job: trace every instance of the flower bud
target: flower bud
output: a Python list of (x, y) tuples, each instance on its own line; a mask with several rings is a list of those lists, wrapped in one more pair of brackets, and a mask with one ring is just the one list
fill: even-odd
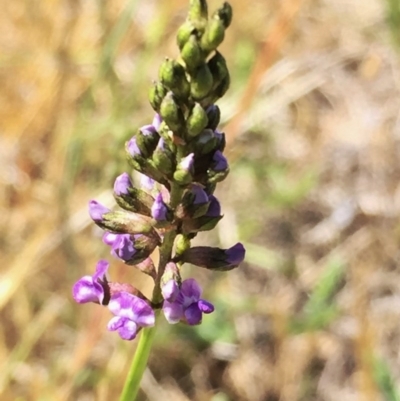
[(145, 259), (141, 262), (134, 265), (137, 269), (153, 278), (155, 281), (156, 277), (156, 270), (153, 262), (151, 258), (149, 257)]
[(156, 146), (159, 139), (159, 136), (154, 126), (152, 125), (146, 125), (148, 126), (141, 127), (138, 131), (135, 137), (136, 139), (136, 144), (141, 153), (144, 158), (148, 158), (153, 152)]
[(194, 137), (201, 133), (206, 126), (208, 122), (208, 118), (206, 113), (202, 106), (198, 103), (195, 103), (194, 107), (191, 110), (189, 115), (187, 119), (187, 132), (190, 137)]
[(181, 279), (180, 273), (177, 265), (173, 262), (169, 262), (166, 266), (163, 274), (161, 278), (161, 288), (162, 294), (164, 299), (170, 302), (174, 302), (178, 295), (180, 291)]
[(217, 10), (214, 14), (213, 18), (219, 18), (223, 23), (225, 28), (227, 28), (230, 26), (232, 19), (233, 11), (231, 6), (229, 3), (225, 2), (222, 7)]
[(227, 67), (225, 58), (222, 55), (222, 54), (217, 51), (216, 51), (213, 57), (209, 60), (207, 64), (212, 75), (213, 79), (213, 88), (216, 88), (223, 80), (227, 76), (229, 76), (229, 72)]
[(190, 87), (191, 91), (191, 94), (196, 101), (200, 100), (204, 98), (208, 95), (212, 88), (213, 84), (213, 77), (211, 72), (207, 64), (204, 64), (195, 70), (191, 79)]
[(218, 216), (214, 217), (205, 215), (194, 219), (188, 220), (184, 220), (182, 224), (182, 234), (188, 235), (204, 231), (209, 231), (215, 228), (218, 223), (224, 216)]
[(140, 263), (147, 259), (154, 250), (157, 245), (159, 245), (159, 239), (154, 234), (150, 235), (136, 234), (137, 235), (108, 233), (108, 232), (103, 235), (103, 242), (111, 247), (111, 254), (116, 257), (131, 265), (135, 265)]
[(191, 21), (187, 20), (179, 27), (177, 34), (177, 43), (180, 50), (182, 50), (185, 45), (188, 41), (191, 36), (196, 30), (196, 28)]
[(160, 109), (160, 114), (166, 124), (168, 125), (169, 129), (176, 133), (185, 128), (185, 121), (183, 113), (178, 104), (172, 92), (168, 92), (164, 98), (161, 104)]
[(217, 48), (221, 44), (224, 39), (225, 33), (225, 27), (223, 21), (217, 17), (213, 17), (208, 23), (207, 27), (204, 33), (201, 38), (201, 48), (207, 53), (209, 53)]
[(166, 87), (160, 82), (154, 82), (149, 92), (149, 100), (151, 105), (155, 111), (159, 112), (161, 104), (168, 91)]
[(190, 0), (190, 6), (189, 10), (188, 17), (190, 21), (195, 22), (203, 20), (207, 20), (208, 16), (208, 9), (206, 0)]
[(175, 167), (175, 155), (167, 145), (164, 138), (160, 138), (156, 148), (153, 153), (152, 160), (154, 165), (158, 170), (163, 172), (164, 176), (171, 177)]
[(89, 202), (89, 213), (94, 222), (103, 229), (116, 233), (126, 233), (130, 234), (149, 233), (154, 233), (151, 220), (150, 218), (136, 213), (121, 211), (111, 211), (104, 207), (94, 200)]
[(167, 58), (163, 63), (160, 68), (159, 73), (159, 78), (163, 85), (173, 92), (178, 98), (187, 99), (190, 93), (190, 85), (187, 79), (184, 67), (175, 60), (171, 60)]
[(158, 193), (151, 208), (151, 214), (153, 218), (157, 221), (166, 221), (168, 216), (168, 208), (166, 204), (164, 202), (161, 193)]
[(119, 206), (126, 210), (133, 212), (136, 212), (143, 215), (150, 216), (150, 209), (153, 202), (153, 198), (149, 194), (144, 191), (140, 189), (134, 188), (128, 173), (124, 173), (116, 178), (114, 185), (114, 197)]
[(220, 115), (221, 115), (219, 107), (213, 104), (212, 105), (208, 107), (206, 112), (207, 114), (208, 121), (207, 128), (214, 130), (216, 129), (220, 121)]
[(180, 234), (176, 236), (175, 243), (175, 254), (176, 256), (180, 255), (190, 248), (191, 242), (190, 244), (190, 240), (187, 236)]
[(177, 166), (176, 170), (173, 177), (174, 181), (181, 185), (186, 185), (192, 182), (194, 173), (194, 153), (192, 153), (182, 159)]
[(229, 172), (229, 168), (228, 163), (226, 159), (222, 153), (218, 149), (214, 154), (210, 168), (207, 173), (208, 177), (208, 182), (215, 183), (219, 182), (225, 179)]
[(181, 57), (188, 69), (193, 71), (201, 64), (205, 61), (205, 57), (197, 39), (195, 35), (191, 35), (187, 40), (181, 51)]
[(212, 151), (216, 147), (217, 141), (213, 131), (209, 129), (205, 129), (197, 136), (190, 142), (190, 149), (198, 155), (204, 155)]
[(177, 261), (185, 263), (189, 263), (212, 270), (219, 271), (226, 271), (234, 269), (244, 260), (245, 254), (245, 249), (241, 243), (239, 243), (228, 249), (222, 249), (214, 247), (198, 246), (200, 247), (192, 247), (180, 256)]
[(183, 196), (182, 200), (176, 209), (175, 213), (178, 218), (183, 219), (193, 219), (200, 216), (204, 215), (207, 211), (209, 206), (209, 199), (207, 194), (200, 185), (192, 184), (189, 190), (187, 190)]

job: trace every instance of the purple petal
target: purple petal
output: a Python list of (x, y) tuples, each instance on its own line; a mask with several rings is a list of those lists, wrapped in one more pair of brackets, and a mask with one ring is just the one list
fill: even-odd
[(199, 308), (198, 303), (194, 303), (188, 307), (185, 311), (185, 316), (186, 320), (189, 325), (196, 325), (202, 322), (202, 312)]
[(114, 185), (114, 190), (115, 194), (119, 196), (124, 194), (125, 196), (129, 193), (128, 189), (133, 187), (132, 182), (129, 175), (126, 173), (122, 174), (116, 178)]
[(207, 194), (201, 186), (194, 184), (193, 184), (191, 188), (191, 192), (193, 193), (195, 197), (193, 203), (194, 204), (198, 204), (207, 203), (209, 200), (209, 198)]
[(198, 302), (198, 306), (201, 311), (206, 314), (212, 313), (215, 309), (213, 304), (203, 299), (200, 299)]
[(152, 135), (156, 133), (157, 133), (157, 131), (155, 127), (151, 124), (150, 124), (143, 126), (140, 128), (139, 129), (143, 135), (148, 136)]
[(138, 155), (140, 156), (141, 154), (141, 152), (137, 145), (135, 136), (128, 142), (127, 149), (128, 151), (131, 156), (134, 157)]
[(168, 211), (167, 207), (163, 201), (163, 199), (161, 193), (158, 193), (153, 204), (151, 208), (151, 214), (154, 219), (158, 221), (165, 221), (167, 217), (167, 211)]
[(141, 183), (141, 187), (144, 189), (149, 190), (149, 191), (153, 189), (155, 182), (154, 180), (150, 178), (145, 175), (142, 174), (140, 179)]
[(109, 267), (109, 263), (105, 260), (99, 260), (96, 266), (96, 271), (94, 275), (93, 276), (93, 280), (95, 280), (95, 281), (99, 279), (104, 280)]
[(163, 312), (165, 316), (167, 321), (171, 324), (175, 324), (179, 322), (184, 315), (184, 310), (182, 305), (176, 302), (172, 302), (164, 301), (163, 308)]
[(113, 331), (117, 331), (118, 329), (118, 332), (121, 338), (127, 340), (131, 340), (135, 338), (138, 330), (138, 327), (136, 323), (126, 318), (115, 316), (109, 322), (107, 326), (108, 330)]
[(110, 310), (114, 315), (126, 318), (135, 322), (141, 326), (150, 326), (154, 325), (155, 321), (155, 317), (154, 312), (150, 306), (143, 300), (136, 296), (126, 292), (122, 292), (115, 294), (111, 297), (110, 302), (108, 306)]
[(112, 233), (108, 232), (105, 232), (102, 238), (103, 242), (107, 245), (112, 246), (117, 241), (119, 234)]
[(113, 244), (111, 252), (114, 256), (126, 261), (130, 260), (136, 252), (136, 249), (134, 248), (134, 244), (129, 234), (120, 234), (117, 239)]
[(171, 279), (164, 285), (163, 285), (161, 289), (164, 300), (166, 300), (170, 302), (174, 302), (180, 292), (179, 287), (175, 280)]
[(189, 172), (193, 170), (194, 164), (194, 153), (190, 153), (190, 154), (182, 159), (180, 163), (180, 167), (184, 170), (189, 171)]
[(245, 249), (242, 243), (238, 243), (233, 246), (225, 251), (225, 253), (227, 258), (226, 260), (229, 264), (234, 265), (238, 265), (242, 262), (243, 262), (245, 255)]
[(224, 171), (228, 169), (228, 164), (227, 160), (223, 154), (218, 150), (214, 153), (213, 158), (213, 170), (216, 171)]
[(205, 216), (210, 217), (219, 217), (221, 214), (221, 208), (220, 204), (218, 200), (214, 195), (210, 195), (208, 198), (210, 204), (207, 211)]
[(110, 209), (102, 205), (98, 202), (95, 200), (91, 200), (89, 203), (89, 214), (92, 219), (96, 222), (104, 220), (103, 219), (103, 215), (110, 212)]
[(184, 305), (187, 306), (198, 301), (200, 298), (202, 292), (201, 288), (195, 279), (191, 278), (183, 281), (181, 287), (181, 294), (183, 295), (184, 299)]
[(97, 288), (95, 288), (92, 276), (84, 276), (74, 284), (72, 291), (74, 300), (79, 303), (83, 303), (92, 302), (99, 303), (99, 296)]
[(157, 132), (159, 131), (162, 120), (161, 116), (159, 114), (155, 114), (154, 118), (153, 119), (152, 124), (155, 128)]

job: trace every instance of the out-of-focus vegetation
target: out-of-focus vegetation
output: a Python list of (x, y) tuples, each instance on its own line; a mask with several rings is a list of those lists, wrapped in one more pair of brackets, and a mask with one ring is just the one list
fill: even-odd
[[(203, 243), (228, 246), (240, 239), (248, 248), (247, 262), (233, 273), (219, 274), (196, 269), (188, 271), (204, 283), (206, 297), (216, 303), (217, 311), (196, 328), (161, 325), (143, 385), (140, 400), (159, 401), (305, 401), (400, 400), (400, 219), (400, 78), (399, 3), (395, 0), (247, 0), (232, 0), (235, 16), (222, 49), (230, 67), (233, 85), (221, 104), (232, 172), (218, 192), (225, 216), (216, 231), (203, 236)], [(153, 113), (147, 101), (147, 92), (164, 56), (177, 56), (174, 36), (187, 11), (187, 1), (83, 0), (2, 1), (0, 17), (0, 234), (0, 400), (80, 401), (117, 400), (136, 342), (124, 342), (105, 329), (110, 312), (95, 305), (78, 306), (71, 298), (71, 286), (78, 278), (92, 271), (98, 258), (111, 257), (87, 215), (87, 201), (93, 197), (113, 205), (110, 190), (114, 177), (127, 169), (122, 146), (136, 128), (151, 121)], [(115, 280), (132, 280), (148, 294), (151, 282), (116, 260), (111, 260)], [(212, 0), (209, 7), (214, 10), (221, 2)]]

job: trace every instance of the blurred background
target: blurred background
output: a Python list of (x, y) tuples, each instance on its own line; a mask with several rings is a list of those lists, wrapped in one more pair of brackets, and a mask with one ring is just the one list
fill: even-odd
[[(216, 230), (200, 237), (197, 243), (227, 247), (240, 240), (247, 246), (247, 261), (232, 273), (211, 273), (202, 269), (186, 268), (184, 276), (195, 276), (204, 286), (204, 297), (214, 302), (217, 310), (198, 327), (160, 325), (139, 399), (151, 401), (400, 401), (400, 184), (400, 51), (400, 0), (231, 0), (235, 16), (221, 50), (227, 59), (232, 78), (231, 90), (219, 104), (223, 114), (222, 129), (226, 132), (231, 173), (217, 191), (225, 216)], [(139, 126), (151, 122), (153, 114), (146, 95), (164, 57), (176, 57), (175, 32), (186, 16), (187, 0), (2, 0), (0, 18), (0, 399), (6, 401), (105, 401), (117, 399), (137, 342), (125, 342), (105, 329), (111, 313), (95, 304), (78, 305), (71, 298), (71, 287), (78, 278), (93, 271), (98, 258), (108, 258), (112, 263), (111, 273), (115, 281), (131, 280), (147, 294), (151, 293), (150, 281), (111, 257), (87, 213), (87, 201), (94, 198), (113, 206), (111, 190), (115, 177), (128, 169), (124, 154), (124, 143)], [(218, 0), (208, 1), (211, 12), (222, 3)]]

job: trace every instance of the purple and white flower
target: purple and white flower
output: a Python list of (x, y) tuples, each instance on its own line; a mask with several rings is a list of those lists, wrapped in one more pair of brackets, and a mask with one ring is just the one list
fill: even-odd
[(204, 313), (208, 314), (214, 312), (214, 306), (209, 302), (200, 298), (202, 292), (201, 288), (195, 279), (188, 279), (183, 281), (179, 292), (174, 301), (164, 300), (163, 311), (166, 318), (169, 323), (174, 324), (183, 321), (190, 325), (196, 325), (201, 323), (202, 319), (202, 314)]
[(108, 330), (113, 331), (117, 331), (122, 339), (129, 340), (133, 340), (142, 327), (147, 327), (154, 326), (155, 322), (155, 315), (153, 310), (147, 302), (136, 296), (127, 292), (121, 292), (112, 296), (108, 305), (109, 310), (115, 315), (108, 323)]
[(97, 264), (96, 268), (96, 272), (91, 276), (88, 275), (83, 277), (74, 284), (72, 292), (74, 298), (76, 302), (81, 303), (85, 303), (92, 302), (102, 304), (106, 304), (108, 300), (110, 291), (106, 276), (106, 273), (109, 267), (109, 263), (104, 260), (100, 260)]

